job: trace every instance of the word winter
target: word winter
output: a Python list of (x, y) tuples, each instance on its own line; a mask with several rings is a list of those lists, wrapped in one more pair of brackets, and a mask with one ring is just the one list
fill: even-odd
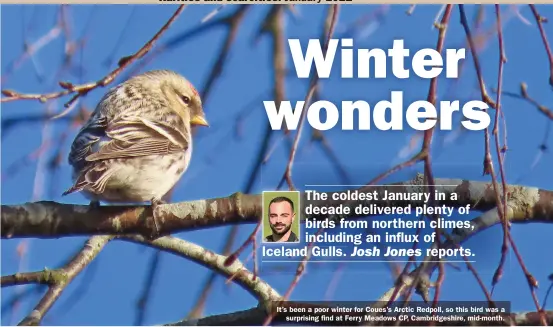
[[(370, 60), (374, 59), (374, 78), (387, 78), (387, 56), (392, 58), (392, 73), (396, 78), (405, 79), (410, 78), (410, 71), (405, 68), (405, 57), (409, 56), (410, 50), (404, 48), (404, 40), (394, 40), (392, 48), (386, 52), (382, 49), (377, 48), (371, 49), (357, 49), (357, 78), (371, 78)], [(330, 40), (326, 56), (321, 43), (319, 39), (310, 39), (304, 56), (299, 39), (289, 39), (288, 41), (298, 78), (308, 78), (314, 61), (319, 78), (328, 78), (334, 65), (334, 60), (339, 41), (335, 39)], [(412, 58), (411, 65), (414, 72), (418, 77), (429, 79), (437, 77), (443, 70), (443, 58), (439, 52), (431, 48), (425, 48), (416, 51)], [(341, 39), (341, 78), (353, 78), (354, 65), (353, 52), (353, 39)], [(446, 49), (446, 78), (459, 78), (459, 61), (465, 58), (465, 48), (459, 49)], [(426, 59), (427, 55), (431, 59)]]
[[(434, 128), (439, 120), (439, 128), (443, 130), (452, 130), (452, 118), (454, 112), (461, 111), (465, 119), (461, 123), (467, 129), (477, 131), (487, 128), (491, 120), (487, 110), (488, 104), (479, 100), (469, 101), (462, 106), (459, 101), (439, 101), (439, 111), (434, 104), (425, 100), (414, 101), (404, 110), (403, 91), (391, 91), (390, 99), (377, 102), (373, 107), (365, 101), (341, 101), (341, 111), (334, 103), (323, 100), (312, 103), (307, 109), (307, 121), (314, 128), (320, 130), (328, 130), (336, 126), (341, 117), (343, 130), (354, 130), (354, 112), (358, 113), (358, 130), (370, 130), (373, 124), (378, 130), (403, 130), (404, 119), (411, 128), (422, 131)], [(341, 78), (354, 78), (353, 39), (331, 39), (326, 54), (319, 39), (309, 40), (305, 54), (298, 39), (289, 39), (288, 42), (298, 78), (308, 78), (314, 62), (316, 72), (320, 78), (329, 78), (333, 65), (339, 42), (341, 46)], [(386, 52), (382, 49), (357, 49), (357, 78), (372, 78), (387, 78), (387, 58), (391, 57), (393, 74), (396, 78), (405, 79), (411, 77), (410, 70), (405, 68), (405, 59), (411, 52), (404, 48), (403, 40), (394, 40), (392, 48)], [(264, 101), (265, 110), (273, 130), (281, 129), (284, 121), (289, 129), (296, 130), (306, 105), (305, 101), (297, 101), (293, 109), (291, 101), (281, 101), (278, 109), (275, 101)], [(433, 49), (428, 48), (416, 51), (411, 61), (411, 68), (418, 77), (427, 79), (436, 78), (444, 71), (444, 60), (439, 52)], [(459, 49), (445, 49), (446, 78), (459, 78), (459, 61), (465, 58), (465, 48)], [(322, 122), (321, 115), (322, 110), (326, 111), (326, 120)], [(371, 58), (373, 63), (374, 72), (371, 71)]]

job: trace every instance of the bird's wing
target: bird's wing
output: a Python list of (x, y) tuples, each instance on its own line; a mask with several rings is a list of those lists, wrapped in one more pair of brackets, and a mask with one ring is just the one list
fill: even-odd
[(120, 158), (136, 157), (152, 155), (161, 155), (182, 152), (188, 149), (189, 141), (186, 135), (174, 128), (162, 122), (156, 122), (140, 117), (122, 117), (112, 122), (110, 122), (105, 130), (105, 134), (107, 141), (101, 143), (97, 150), (85, 157), (85, 161), (91, 162), (101, 160)]
[(93, 150), (105, 135), (105, 131), (108, 125), (108, 119), (98, 111), (84, 124), (76, 136), (72, 144), (68, 158), (71, 165), (76, 166), (82, 166), (85, 162), (86, 157), (93, 152)]

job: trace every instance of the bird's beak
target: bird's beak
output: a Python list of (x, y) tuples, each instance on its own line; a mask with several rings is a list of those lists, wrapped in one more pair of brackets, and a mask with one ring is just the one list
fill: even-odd
[(206, 121), (204, 117), (197, 115), (193, 117), (192, 116), (191, 122), (190, 120), (191, 125), (198, 125), (202, 126), (209, 127), (209, 125), (207, 121)]

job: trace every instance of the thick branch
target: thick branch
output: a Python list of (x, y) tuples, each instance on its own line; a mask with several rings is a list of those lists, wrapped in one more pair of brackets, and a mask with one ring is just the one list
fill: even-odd
[[(153, 229), (152, 212), (150, 206), (102, 206), (96, 209), (85, 206), (44, 201), (19, 205), (1, 205), (1, 238), (20, 237), (55, 238), (73, 235), (109, 234), (134, 234), (151, 235)], [(160, 233), (165, 234), (195, 229), (242, 223), (257, 223), (262, 213), (261, 195), (248, 195), (237, 193), (227, 197), (168, 204), (159, 206)], [(512, 203), (510, 208), (513, 212), (509, 214), (512, 223), (537, 222), (553, 222), (553, 191), (521, 186), (512, 185), (507, 187), (508, 201)], [(486, 211), (496, 206), (496, 197), (491, 183), (454, 179), (436, 179), (436, 190), (447, 194), (458, 193), (458, 201), (442, 203), (456, 207), (470, 204), (473, 210)], [(376, 191), (381, 194), (386, 190), (398, 192), (422, 192), (427, 190), (423, 184), (424, 179), (422, 175), (418, 175), (415, 179), (385, 187), (367, 186), (359, 188), (360, 193)], [(372, 204), (402, 206), (409, 204), (413, 206), (423, 205), (423, 201), (361, 201), (365, 206)], [(334, 206), (341, 203), (352, 208), (360, 204), (360, 201), (345, 202), (328, 200), (323, 203), (327, 206)], [(358, 218), (353, 213), (346, 218)], [(306, 203), (305, 193), (302, 203)], [(303, 214), (302, 221), (307, 217)]]
[[(84, 205), (73, 205), (47, 201), (12, 206), (2, 205), (2, 216), (1, 234), (3, 238), (20, 237), (56, 238), (71, 235), (104, 234), (133, 234), (137, 233), (147, 235), (155, 228), (152, 219), (152, 210), (150, 206), (103, 206), (95, 208)], [(197, 228), (218, 226), (230, 223), (256, 222), (261, 212), (261, 203), (259, 195), (243, 195), (238, 193), (229, 197), (169, 204), (158, 207), (161, 233), (166, 233)]]

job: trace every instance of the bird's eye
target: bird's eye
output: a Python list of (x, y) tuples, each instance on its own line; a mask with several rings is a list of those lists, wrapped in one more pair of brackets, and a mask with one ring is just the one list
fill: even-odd
[(182, 101), (186, 104), (189, 104), (190, 100), (191, 99), (187, 96), (183, 96), (185, 95), (181, 96)]

